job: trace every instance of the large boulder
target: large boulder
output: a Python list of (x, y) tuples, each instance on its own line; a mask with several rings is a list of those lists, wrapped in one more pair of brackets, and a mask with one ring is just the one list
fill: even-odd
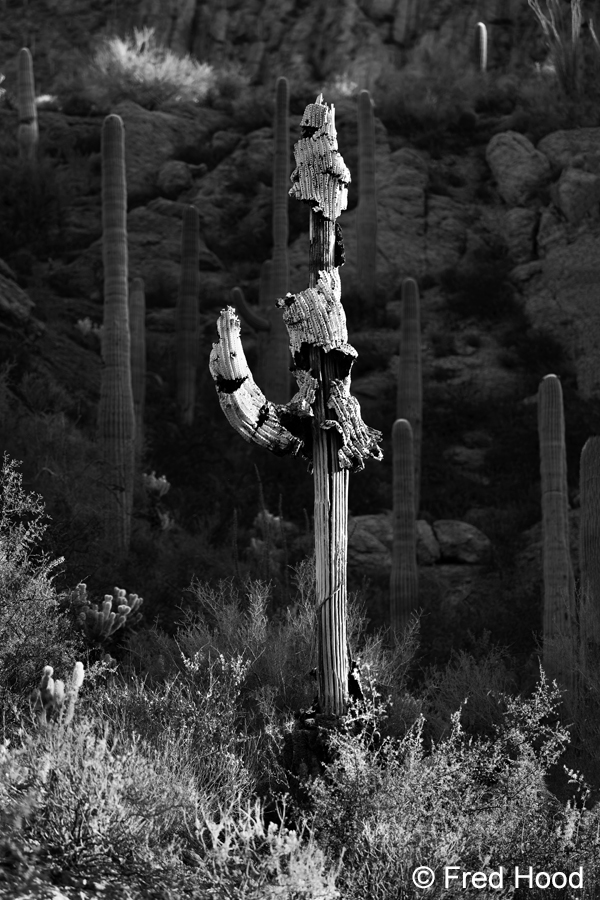
[(526, 137), (518, 132), (510, 131), (493, 136), (486, 149), (486, 158), (494, 176), (500, 196), (507, 204), (515, 206), (524, 206), (530, 201), (537, 191), (549, 181), (551, 174), (551, 166), (546, 156), (534, 147)]

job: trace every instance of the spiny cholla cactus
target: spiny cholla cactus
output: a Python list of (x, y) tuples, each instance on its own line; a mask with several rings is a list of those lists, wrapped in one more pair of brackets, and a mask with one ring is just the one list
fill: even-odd
[[(61, 680), (53, 678), (54, 671), (52, 666), (48, 665), (44, 667), (42, 678), (39, 685), (32, 693), (30, 699), (33, 710), (37, 716), (40, 726), (45, 726), (54, 716), (62, 713), (65, 697), (65, 683)], [(72, 721), (76, 699), (84, 678), (84, 671), (82, 662), (76, 662), (67, 692), (69, 701), (66, 714), (62, 720), (66, 726)]]
[(139, 611), (143, 601), (136, 593), (127, 595), (125, 590), (115, 587), (113, 591), (113, 596), (105, 594), (101, 607), (91, 601), (87, 594), (87, 586), (81, 582), (71, 593), (70, 598), (78, 619), (89, 641), (101, 642), (107, 639), (126, 624), (133, 625), (140, 621), (142, 615)]

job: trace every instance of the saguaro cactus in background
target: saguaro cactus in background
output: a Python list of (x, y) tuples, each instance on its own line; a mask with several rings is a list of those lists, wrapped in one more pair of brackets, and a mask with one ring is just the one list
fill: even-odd
[(191, 205), (184, 210), (182, 227), (181, 276), (179, 294), (176, 313), (176, 351), (177, 401), (181, 420), (186, 426), (193, 423), (196, 391), (196, 373), (198, 361), (199, 324), (198, 303), (200, 287), (199, 264), (199, 222), (197, 210)]
[(19, 53), (18, 60), (18, 114), (19, 118), (18, 133), (19, 154), (22, 161), (31, 162), (35, 160), (39, 138), (37, 112), (35, 101), (35, 92), (32, 56), (28, 48), (22, 48)]
[(562, 389), (557, 375), (547, 375), (540, 384), (538, 395), (538, 425), (540, 446), (543, 543), (544, 606), (543, 623), (544, 650), (543, 655), (544, 667), (551, 678), (557, 678), (563, 687), (573, 690), (573, 666), (575, 659), (575, 592), (569, 540), (567, 474)]
[(416, 552), (416, 525), (414, 489), (415, 468), (413, 454), (413, 436), (410, 422), (405, 419), (399, 419), (394, 422), (392, 430), (393, 462), (393, 536), (392, 565), (390, 581), (390, 619), (392, 631), (397, 641), (409, 621), (411, 613), (418, 607), (418, 572)]
[[(277, 357), (271, 356), (269, 352), (271, 325), (269, 314), (275, 307), (276, 298), (271, 292), (273, 264), (271, 260), (265, 260), (261, 267), (258, 307), (254, 307), (247, 303), (242, 289), (238, 287), (232, 289), (231, 299), (239, 316), (256, 332), (257, 348), (256, 383), (260, 386), (270, 384), (273, 379), (272, 373), (273, 359), (277, 362)], [(285, 367), (289, 371), (289, 360)]]
[(124, 146), (124, 130), (121, 118), (113, 113), (104, 120), (102, 131), (102, 211), (104, 281), (103, 362), (98, 423), (99, 440), (106, 466), (110, 497), (106, 510), (106, 532), (116, 555), (125, 554), (129, 547), (133, 493), (135, 439), (135, 422), (130, 361), (130, 337), (128, 303), (128, 256), (126, 222), (127, 203)]
[(145, 322), (145, 286), (142, 278), (135, 278), (131, 285), (129, 293), (129, 316), (131, 345), (130, 349), (132, 390), (135, 420), (135, 446), (138, 459), (141, 455), (143, 444), (143, 429), (146, 383), (146, 345)]
[(217, 325), (220, 339), (211, 351), (210, 368), (222, 409), (229, 422), (244, 438), (279, 454), (300, 454), (309, 460), (309, 470), (314, 472), (315, 498), (314, 502), (318, 633), (318, 692), (321, 711), (327, 715), (339, 715), (345, 711), (348, 689), (349, 662), (346, 631), (347, 575), (347, 494), (349, 470), (361, 470), (367, 457), (381, 458), (380, 433), (362, 423), (358, 402), (350, 394), (350, 370), (357, 352), (348, 344), (338, 268), (344, 261), (341, 231), (335, 221), (347, 204), (347, 185), (351, 176), (338, 151), (333, 107), (329, 108), (320, 94), (315, 103), (307, 106), (301, 121), (302, 136), (294, 148), (296, 162), (290, 194), (310, 204), (309, 289), (277, 299), (288, 331), (298, 391), (287, 405), (273, 404), (264, 397), (249, 371), (239, 336), (240, 323), (232, 307), (222, 310)]
[(600, 673), (600, 437), (596, 436), (588, 439), (582, 449), (580, 461), (580, 521), (579, 542), (580, 564), (580, 604), (579, 611), (580, 633), (580, 657), (582, 670), (587, 675), (594, 673), (596, 679)]
[[(269, 273), (268, 291), (269, 307), (273, 311), (271, 304), (288, 293), (289, 281), (288, 240), (289, 233), (288, 214), (290, 165), (289, 110), (289, 87), (286, 77), (279, 77), (276, 87), (276, 106), (274, 138), (273, 185), (273, 214), (272, 231), (273, 237), (272, 268)], [(268, 355), (271, 359), (269, 366), (269, 388), (273, 402), (286, 403), (291, 397), (291, 378), (287, 331), (279, 311), (275, 310), (270, 317), (271, 327)]]
[(485, 72), (487, 69), (487, 54), (488, 50), (487, 45), (487, 30), (486, 26), (483, 22), (479, 22), (476, 24), (475, 35), (475, 54), (476, 62), (481, 72)]
[(402, 285), (402, 310), (396, 414), (397, 419), (407, 419), (411, 426), (414, 463), (414, 486), (415, 520), (418, 515), (420, 507), (420, 485), (422, 429), (422, 377), (421, 354), (420, 300), (417, 283), (413, 278), (406, 278)]
[(373, 108), (369, 91), (364, 90), (359, 93), (358, 102), (359, 173), (359, 196), (356, 221), (357, 225), (357, 262), (359, 291), (361, 299), (370, 310), (374, 307), (376, 288), (377, 217), (377, 204), (375, 174), (375, 129)]

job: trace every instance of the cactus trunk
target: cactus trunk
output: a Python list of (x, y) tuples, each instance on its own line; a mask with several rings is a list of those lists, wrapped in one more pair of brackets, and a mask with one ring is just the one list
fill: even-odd
[(540, 384), (538, 395), (538, 424), (540, 445), (543, 543), (544, 606), (543, 621), (544, 650), (543, 657), (544, 667), (549, 677), (557, 679), (562, 686), (572, 690), (574, 686), (575, 628), (575, 602), (574, 579), (570, 554), (566, 456), (562, 391), (559, 379), (554, 375), (547, 375)]
[(415, 516), (413, 438), (411, 424), (405, 419), (399, 419), (394, 422), (392, 430), (393, 460), (393, 534), (392, 565), (390, 581), (390, 622), (395, 641), (399, 640), (412, 614), (417, 608), (419, 595), (416, 550), (416, 520)]
[(587, 440), (581, 453), (580, 466), (580, 525), (579, 540), (580, 562), (580, 606), (579, 611), (580, 633), (580, 655), (581, 667), (587, 681), (595, 682), (600, 674), (600, 437), (595, 436)]
[(415, 520), (418, 516), (420, 505), (421, 456), (422, 430), (422, 379), (421, 346), (420, 305), (418, 286), (414, 279), (406, 278), (402, 286), (402, 310), (396, 418), (409, 420), (412, 431), (412, 441), (414, 464), (414, 486)]
[(130, 360), (130, 336), (128, 306), (128, 258), (126, 221), (127, 205), (123, 123), (118, 115), (110, 115), (104, 121), (102, 132), (102, 206), (104, 285), (104, 321), (103, 344), (104, 366), (102, 373), (98, 423), (99, 441), (105, 461), (110, 498), (106, 511), (106, 531), (114, 553), (118, 556), (126, 554), (129, 548), (133, 494), (135, 425)]
[(132, 387), (135, 421), (135, 437), (136, 459), (141, 460), (143, 445), (146, 378), (146, 345), (145, 322), (145, 288), (143, 279), (135, 278), (131, 285), (129, 295), (129, 314), (131, 341), (131, 371)]
[(182, 226), (181, 277), (176, 316), (176, 358), (177, 380), (177, 402), (182, 423), (189, 426), (193, 423), (196, 392), (196, 375), (198, 359), (199, 325), (198, 302), (200, 287), (199, 264), (199, 219), (195, 207), (189, 206), (184, 210)]
[(290, 166), (289, 131), (289, 90), (287, 78), (282, 77), (277, 80), (276, 93), (276, 111), (274, 136), (273, 189), (273, 240), (272, 263), (268, 286), (268, 317), (271, 325), (265, 362), (267, 382), (274, 402), (287, 403), (291, 395), (291, 381), (288, 336), (280, 311), (275, 307), (276, 298), (284, 297), (288, 292), (289, 274), (288, 246), (288, 214)]

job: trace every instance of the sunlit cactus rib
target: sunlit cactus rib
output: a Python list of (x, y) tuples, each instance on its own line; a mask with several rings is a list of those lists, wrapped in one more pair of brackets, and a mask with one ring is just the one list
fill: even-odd
[(402, 285), (402, 311), (396, 415), (397, 419), (407, 419), (411, 425), (414, 462), (414, 488), (415, 518), (419, 515), (420, 503), (421, 455), (422, 431), (422, 374), (421, 351), (420, 300), (417, 283), (413, 278), (406, 278)]
[(35, 92), (32, 56), (28, 48), (22, 48), (19, 53), (18, 60), (18, 90), (17, 94), (18, 106), (18, 134), (19, 154), (21, 161), (30, 163), (34, 162), (36, 157), (39, 137), (37, 110), (35, 100)]
[(128, 294), (128, 256), (126, 222), (127, 204), (123, 123), (118, 115), (109, 115), (104, 121), (102, 131), (102, 210), (104, 281), (103, 365), (98, 420), (98, 436), (105, 463), (109, 498), (106, 508), (106, 536), (114, 555), (119, 556), (127, 553), (130, 541), (135, 449), (135, 419), (132, 388)]
[(135, 278), (131, 285), (129, 295), (129, 310), (131, 345), (131, 371), (132, 387), (135, 421), (135, 436), (136, 458), (140, 459), (143, 447), (145, 398), (146, 384), (146, 344), (145, 321), (145, 286), (142, 278)]
[(399, 640), (413, 613), (417, 610), (419, 594), (418, 572), (416, 552), (416, 527), (414, 487), (415, 469), (413, 451), (413, 436), (410, 422), (405, 419), (396, 419), (392, 429), (393, 467), (393, 532), (392, 565), (390, 581), (390, 622), (395, 641)]
[(579, 611), (580, 633), (580, 662), (587, 681), (593, 683), (600, 675), (600, 437), (594, 436), (587, 440), (582, 450), (580, 460), (580, 509), (579, 542), (580, 568), (580, 604)]
[(377, 218), (377, 203), (375, 169), (375, 131), (373, 107), (369, 91), (364, 90), (359, 93), (358, 102), (359, 173), (359, 197), (356, 215), (358, 284), (360, 297), (367, 309), (372, 310), (375, 304), (376, 288)]
[(538, 428), (539, 432), (542, 510), (544, 602), (543, 625), (544, 648), (543, 655), (544, 668), (551, 678), (556, 678), (563, 687), (573, 690), (576, 631), (575, 602), (575, 584), (570, 553), (566, 453), (562, 389), (557, 375), (547, 375), (540, 384), (538, 394)]
[(200, 287), (199, 260), (199, 217), (195, 207), (190, 206), (184, 209), (182, 231), (181, 276), (176, 318), (176, 347), (177, 399), (179, 412), (182, 423), (189, 426), (193, 423), (196, 392), (196, 377), (199, 348), (199, 318), (198, 307)]
[(347, 503), (348, 471), (363, 469), (366, 457), (382, 458), (378, 443), (382, 434), (363, 424), (358, 403), (350, 394), (350, 370), (357, 352), (349, 345), (338, 269), (343, 259), (343, 248), (336, 220), (347, 204), (347, 185), (351, 176), (338, 151), (333, 107), (328, 108), (320, 94), (315, 103), (307, 105), (301, 122), (302, 136), (295, 146), (296, 169), (292, 175), (291, 195), (310, 204), (309, 288), (277, 300), (288, 331), (298, 391), (287, 405), (269, 403), (252, 378), (240, 340), (240, 323), (232, 307), (222, 310), (217, 325), (220, 339), (211, 351), (210, 366), (222, 409), (233, 427), (245, 438), (278, 454), (301, 454), (310, 461), (315, 487), (315, 538), (318, 639), (318, 696), (322, 715), (338, 717), (345, 711), (348, 693), (349, 663), (346, 620), (347, 588)]

